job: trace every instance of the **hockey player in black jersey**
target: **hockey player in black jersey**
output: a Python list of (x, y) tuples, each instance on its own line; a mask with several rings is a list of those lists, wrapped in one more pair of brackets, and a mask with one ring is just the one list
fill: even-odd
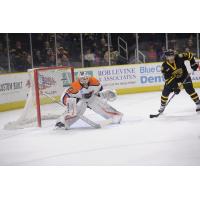
[(164, 111), (166, 104), (168, 100), (168, 97), (171, 92), (175, 92), (173, 93), (178, 94), (180, 93), (179, 83), (183, 84), (183, 87), (187, 93), (195, 103), (196, 105), (196, 111), (200, 111), (200, 102), (199, 97), (194, 88), (192, 82), (191, 78), (188, 74), (187, 68), (186, 67), (184, 63), (184, 61), (189, 60), (190, 62), (191, 68), (195, 71), (197, 70), (198, 66), (198, 65), (195, 61), (194, 56), (189, 52), (178, 54), (174, 54), (176, 53), (172, 50), (167, 50), (165, 53), (165, 60), (163, 64), (162, 63), (161, 71), (164, 76), (165, 80), (165, 83), (161, 98), (161, 106), (158, 113), (162, 113)]

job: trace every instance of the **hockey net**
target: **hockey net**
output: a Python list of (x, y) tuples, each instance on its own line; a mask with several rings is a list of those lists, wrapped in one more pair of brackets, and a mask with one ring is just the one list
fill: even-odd
[(20, 116), (16, 121), (10, 122), (3, 127), (6, 129), (16, 129), (30, 127), (35, 126), (42, 127), (42, 120), (57, 119), (62, 113), (64, 108), (58, 105), (50, 108), (44, 104), (49, 104), (53, 103), (52, 98), (58, 101), (60, 100), (60, 96), (66, 87), (68, 87), (73, 80), (74, 82), (74, 71), (73, 67), (43, 67), (39, 68), (31, 69), (28, 71), (29, 75), (29, 79), (30, 87), (25, 106)]

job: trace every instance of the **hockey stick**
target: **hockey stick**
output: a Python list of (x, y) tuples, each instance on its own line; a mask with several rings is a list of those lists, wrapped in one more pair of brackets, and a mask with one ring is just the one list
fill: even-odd
[[(96, 128), (103, 128), (103, 127), (112, 123), (112, 120), (110, 119), (105, 120), (98, 123), (94, 122), (86, 117), (82, 115), (79, 116), (81, 120), (93, 127)], [(42, 92), (42, 94), (51, 99), (53, 103), (55, 103), (63, 107), (65, 107), (63, 104), (58, 101), (53, 97), (44, 92)]]
[[(164, 113), (162, 112), (158, 112), (158, 114), (150, 114), (150, 118), (155, 118), (160, 116), (160, 114)], [(188, 73), (187, 77), (185, 79), (181, 85), (180, 84), (179, 88), (179, 90), (182, 86), (186, 81), (191, 74), (192, 73)], [(176, 94), (174, 93), (168, 101), (165, 106), (166, 109), (167, 106), (174, 97)]]
[[(157, 114), (150, 114), (150, 118), (160, 117), (158, 116), (164, 112), (160, 112)], [(174, 93), (168, 101), (165, 106), (166, 107), (174, 97), (176, 94)]]

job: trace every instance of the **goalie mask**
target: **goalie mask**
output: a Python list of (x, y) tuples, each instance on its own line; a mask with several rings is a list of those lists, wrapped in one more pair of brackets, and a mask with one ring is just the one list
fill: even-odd
[(80, 72), (78, 80), (79, 80), (80, 84), (84, 87), (88, 87), (89, 79), (89, 74), (88, 76), (87, 72)]

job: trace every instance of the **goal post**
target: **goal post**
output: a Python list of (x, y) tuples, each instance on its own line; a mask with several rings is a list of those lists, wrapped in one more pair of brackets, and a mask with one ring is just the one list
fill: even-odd
[[(38, 127), (41, 127), (42, 125), (42, 123), (40, 104), (41, 106), (40, 101), (40, 93), (41, 95), (40, 90), (39, 79), (38, 75), (40, 72), (49, 71), (69, 70), (71, 73), (71, 80), (72, 78), (71, 82), (75, 81), (74, 80), (74, 68), (72, 67), (40, 67), (42, 68), (37, 68), (33, 69), (34, 73), (34, 80), (35, 92), (35, 96), (37, 116), (37, 123)], [(66, 78), (68, 78), (67, 76)]]
[(46, 94), (45, 93), (55, 98), (59, 99), (63, 91), (68, 87), (69, 87), (70, 83), (74, 81), (74, 67), (67, 67), (59, 66), (57, 67), (41, 67), (28, 70), (29, 76), (30, 87), (26, 103), (22, 112), (20, 116), (16, 121), (7, 123), (4, 128), (9, 129), (23, 128), (32, 126), (36, 126), (41, 127), (42, 125), (42, 120), (52, 119), (56, 119), (62, 114), (63, 110), (62, 111), (57, 108), (54, 109), (45, 107), (46, 105), (44, 107), (41, 105), (53, 103), (47, 96), (42, 94)]
[(37, 121), (38, 127), (41, 127), (41, 117), (40, 102), (40, 97), (39, 90), (38, 75), (38, 69), (34, 69), (34, 84), (35, 88), (34, 86), (35, 91), (36, 105), (37, 117)]

